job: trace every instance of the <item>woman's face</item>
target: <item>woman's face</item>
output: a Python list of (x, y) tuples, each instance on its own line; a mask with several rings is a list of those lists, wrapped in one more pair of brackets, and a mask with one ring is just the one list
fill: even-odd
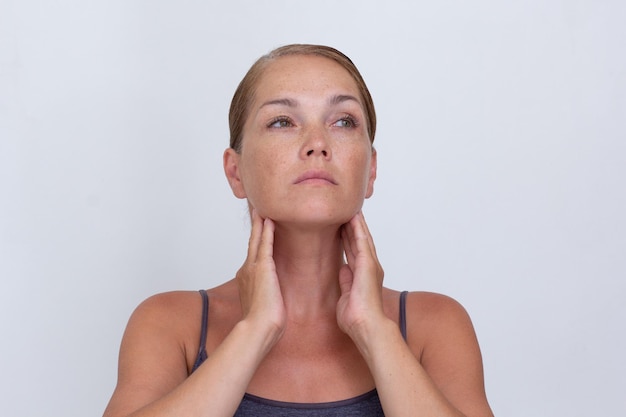
[(228, 148), (224, 157), (225, 170), (234, 194), (240, 198), (246, 198), (262, 217), (269, 217), (275, 221), (302, 225), (343, 224), (359, 211), (365, 198), (371, 196), (376, 173), (376, 156), (367, 133), (365, 110), (356, 84), (347, 71), (334, 61), (319, 56), (296, 55), (282, 57), (269, 64), (259, 80), (243, 131), (243, 140), (240, 154)]

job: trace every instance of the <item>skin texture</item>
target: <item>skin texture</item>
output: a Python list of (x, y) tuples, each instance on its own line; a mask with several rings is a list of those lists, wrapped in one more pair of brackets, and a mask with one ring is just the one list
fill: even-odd
[[(244, 143), (240, 155), (230, 149), (225, 152), (225, 163), (230, 184), (237, 198), (246, 198), (262, 217), (270, 217), (279, 224), (311, 223), (315, 226), (346, 223), (360, 209), (363, 199), (372, 195), (376, 169), (375, 158), (365, 127), (365, 114), (354, 80), (337, 64), (320, 56), (303, 58), (318, 65), (302, 66), (303, 56), (282, 57), (276, 64), (269, 67), (261, 79), (244, 130)], [(318, 171), (328, 176), (334, 183), (313, 180), (297, 182), (301, 176)]]
[(354, 81), (342, 67), (327, 58), (303, 55), (282, 57), (271, 63), (261, 77), (246, 121), (241, 152), (224, 151), (224, 171), (235, 196), (249, 201), (252, 225), (246, 260), (232, 280), (209, 291), (210, 305), (207, 342), (208, 360), (189, 376), (198, 348), (201, 301), (196, 291), (159, 294), (143, 302), (132, 315), (121, 345), (118, 384), (104, 416), (232, 416), (245, 392), (274, 400), (294, 402), (328, 402), (354, 397), (377, 388), (386, 416), (493, 416), (485, 396), (480, 352), (469, 316), (456, 301), (438, 294), (411, 292), (407, 299), (408, 341), (403, 340), (397, 325), (399, 293), (383, 286), (384, 273), (361, 209), (364, 199), (372, 195), (376, 172), (376, 157), (365, 128), (363, 108)]

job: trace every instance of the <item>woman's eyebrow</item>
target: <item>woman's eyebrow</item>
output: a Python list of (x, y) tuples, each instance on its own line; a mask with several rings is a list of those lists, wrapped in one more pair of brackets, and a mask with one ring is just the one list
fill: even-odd
[[(263, 107), (276, 105), (280, 106), (284, 106), (294, 108), (298, 107), (298, 103), (296, 100), (289, 98), (278, 98), (269, 100), (260, 105), (259, 109), (263, 108)], [(361, 106), (360, 100), (354, 96), (347, 94), (339, 94), (337, 95), (333, 95), (329, 100), (329, 104), (334, 106), (342, 103), (348, 101), (353, 101)]]
[(335, 95), (331, 97), (329, 101), (331, 105), (336, 105), (342, 103), (346, 101), (354, 101), (361, 106), (361, 102), (355, 97), (351, 95)]
[(299, 105), (298, 104), (295, 100), (287, 98), (281, 98), (279, 99), (275, 99), (264, 102), (259, 108), (259, 109), (264, 107), (267, 106), (276, 105), (280, 105), (290, 107), (296, 107)]

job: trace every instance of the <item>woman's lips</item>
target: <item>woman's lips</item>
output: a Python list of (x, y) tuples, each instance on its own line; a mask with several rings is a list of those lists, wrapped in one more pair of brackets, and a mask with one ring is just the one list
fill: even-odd
[(327, 184), (329, 183), (334, 185), (338, 184), (328, 172), (319, 170), (312, 170), (306, 172), (298, 177), (294, 182), (294, 184)]

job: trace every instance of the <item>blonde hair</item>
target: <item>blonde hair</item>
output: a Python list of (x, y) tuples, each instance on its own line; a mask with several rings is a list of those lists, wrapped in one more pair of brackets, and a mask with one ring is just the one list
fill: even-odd
[(331, 47), (321, 45), (299, 44), (292, 44), (280, 47), (261, 57), (254, 63), (243, 78), (235, 92), (230, 106), (229, 117), (230, 139), (230, 147), (237, 152), (241, 151), (243, 136), (243, 130), (248, 114), (250, 104), (253, 99), (255, 90), (258, 82), (269, 63), (281, 57), (296, 55), (311, 55), (324, 57), (333, 60), (347, 70), (356, 83), (365, 107), (367, 131), (371, 142), (373, 144), (376, 127), (376, 113), (371, 95), (360, 73), (352, 61), (341, 52)]

